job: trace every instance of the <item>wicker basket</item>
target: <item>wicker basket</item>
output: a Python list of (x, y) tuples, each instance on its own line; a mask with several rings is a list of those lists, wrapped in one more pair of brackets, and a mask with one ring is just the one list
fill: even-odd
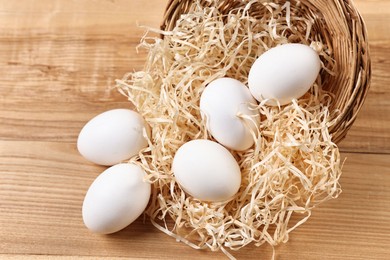
[[(290, 1), (292, 8), (299, 2), (300, 6), (300, 12), (305, 9), (305, 13), (296, 13), (296, 15), (301, 15), (310, 14), (316, 17), (313, 28), (326, 40), (326, 44), (333, 50), (333, 56), (336, 62), (336, 67), (332, 70), (336, 72), (336, 76), (324, 75), (323, 80), (324, 84), (324, 88), (334, 94), (335, 100), (332, 109), (338, 111), (335, 121), (330, 130), (332, 134), (334, 142), (339, 143), (346, 135), (353, 123), (364, 101), (369, 88), (371, 73), (371, 67), (366, 28), (361, 16), (351, 0), (302, 0), (298, 1), (292, 0)], [(164, 30), (169, 30), (173, 28), (177, 19), (179, 18), (181, 14), (186, 13), (191, 9), (192, 0), (170, 0), (167, 6), (161, 27)], [(223, 14), (232, 9), (246, 4), (248, 0), (221, 0), (219, 8)], [(253, 4), (251, 10), (253, 16), (261, 16), (264, 11), (263, 2), (271, 2), (273, 1), (258, 0), (258, 2)], [(208, 1), (201, 1), (204, 6), (208, 5)], [(277, 1), (273, 2), (282, 3), (286, 2), (285, 0)]]

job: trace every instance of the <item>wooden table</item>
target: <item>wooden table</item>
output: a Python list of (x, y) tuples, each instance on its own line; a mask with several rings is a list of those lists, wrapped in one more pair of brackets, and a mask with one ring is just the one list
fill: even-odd
[[(177, 259), (204, 259), (225, 256), (220, 252), (215, 253), (196, 251), (156, 230), (151, 224), (140, 219), (121, 232), (108, 236), (92, 234), (82, 224), (81, 207), (86, 190), (94, 179), (104, 168), (89, 163), (78, 154), (75, 143), (81, 127), (93, 116), (108, 109), (129, 106), (125, 98), (114, 91), (110, 91), (115, 79), (120, 78), (128, 71), (142, 69), (145, 57), (144, 51), (137, 54), (135, 48), (144, 32), (137, 24), (157, 27), (161, 21), (166, 0), (135, 1), (123, 0), (22, 0), (16, 1), (0, 0), (0, 258), (8, 259), (28, 257), (33, 258), (106, 257), (111, 259), (115, 257)], [(343, 156), (347, 158), (341, 180), (343, 192), (339, 198), (324, 204), (315, 210), (311, 219), (292, 233), (289, 242), (276, 248), (276, 259), (390, 259), (390, 0), (357, 0), (356, 4), (360, 9), (367, 23), (370, 39), (373, 73), (371, 90), (355, 124), (340, 146)], [(234, 254), (239, 259), (271, 259), (272, 249), (269, 245), (260, 248), (249, 247)]]

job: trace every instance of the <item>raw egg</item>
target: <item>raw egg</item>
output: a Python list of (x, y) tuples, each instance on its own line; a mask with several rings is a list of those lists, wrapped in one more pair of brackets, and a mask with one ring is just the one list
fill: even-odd
[(257, 132), (256, 127), (259, 121), (259, 113), (255, 108), (257, 104), (256, 100), (252, 96), (248, 88), (238, 80), (230, 78), (221, 78), (211, 82), (202, 93), (200, 101), (200, 108), (202, 115), (206, 117), (207, 121), (207, 127), (213, 137), (221, 144), (233, 150), (242, 151), (251, 147), (254, 143), (254, 136)]
[(232, 154), (223, 146), (213, 141), (203, 140), (193, 140), (186, 143), (179, 148), (174, 157), (172, 165), (172, 170), (177, 182), (184, 191), (195, 198), (200, 200), (213, 202), (220, 201), (225, 201), (232, 198), (238, 192), (241, 182), (241, 174), (239, 166)]
[(141, 116), (137, 112), (127, 109), (116, 109), (103, 112), (92, 119), (82, 128), (77, 141), (77, 147), (81, 155), (91, 162), (102, 165), (113, 165), (119, 163), (124, 160), (128, 159), (137, 154), (148, 145), (147, 140), (144, 135), (144, 132), (149, 135), (150, 129)]
[(96, 233), (107, 234), (116, 232), (124, 228), (129, 225), (141, 215), (147, 206), (150, 197), (151, 189), (151, 184), (144, 181), (145, 172), (139, 165), (123, 163), (125, 164), (118, 164), (107, 169), (97, 177), (88, 190), (85, 197), (82, 208), (82, 214), (84, 223), (89, 230)]
[(315, 81), (321, 68), (321, 64), (319, 56), (316, 51), (306, 45), (302, 44), (291, 43), (289, 44), (280, 45), (265, 52), (255, 61), (250, 70), (248, 78), (248, 83), (250, 91), (255, 98), (259, 101), (266, 99), (270, 99), (265, 104), (276, 106), (277, 104), (284, 105), (289, 103), (294, 99), (298, 99), (308, 91)]

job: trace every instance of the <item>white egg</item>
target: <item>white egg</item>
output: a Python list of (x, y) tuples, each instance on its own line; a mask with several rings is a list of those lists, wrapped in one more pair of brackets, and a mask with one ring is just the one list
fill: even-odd
[(85, 197), (82, 208), (82, 214), (84, 223), (89, 230), (96, 233), (107, 234), (116, 232), (126, 227), (139, 217), (145, 209), (149, 201), (151, 190), (151, 185), (143, 180), (145, 173), (140, 166), (132, 164), (123, 163), (110, 167), (97, 177), (88, 190)]
[[(258, 104), (252, 96), (249, 90), (244, 84), (237, 80), (230, 78), (221, 78), (211, 82), (205, 89), (202, 94), (200, 101), (200, 108), (202, 115), (207, 117), (207, 128), (215, 139), (221, 144), (233, 150), (242, 151), (251, 147), (254, 143), (254, 139), (251, 131), (256, 134), (256, 126), (259, 121), (259, 115), (258, 111), (252, 109)], [(249, 116), (254, 120), (240, 118), (239, 115), (244, 115)]]
[(254, 63), (249, 71), (248, 82), (249, 88), (253, 96), (259, 101), (266, 99), (271, 99), (265, 103), (274, 106), (277, 105), (276, 99), (282, 105), (288, 104), (294, 99), (298, 99), (308, 91), (315, 81), (319, 73), (321, 66), (319, 55), (310, 47), (302, 44), (284, 44), (271, 49), (262, 54)]
[(141, 149), (147, 147), (147, 141), (143, 134), (144, 128), (149, 135), (150, 129), (141, 116), (137, 112), (127, 109), (115, 109), (104, 112), (98, 115), (92, 119), (84, 126), (79, 135), (77, 142), (77, 147), (80, 153), (88, 160), (97, 164), (110, 166), (121, 162), (139, 153)]
[(172, 166), (172, 170), (177, 182), (183, 190), (195, 198), (201, 200), (214, 202), (227, 200), (233, 197), (239, 189), (241, 182), (241, 174), (239, 166), (232, 154), (224, 147), (217, 143), (209, 140), (192, 140), (181, 146), (175, 154)]

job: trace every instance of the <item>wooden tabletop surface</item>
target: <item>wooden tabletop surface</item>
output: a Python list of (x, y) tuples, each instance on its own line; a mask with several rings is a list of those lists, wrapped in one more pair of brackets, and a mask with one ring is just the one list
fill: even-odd
[[(129, 107), (127, 100), (115, 91), (110, 90), (116, 78), (120, 78), (127, 72), (141, 69), (145, 59), (145, 52), (136, 53), (135, 48), (144, 32), (137, 24), (157, 27), (162, 19), (166, 0), (20, 0), (16, 1), (0, 0), (0, 259), (31, 258), (71, 258), (77, 256), (84, 259), (100, 257), (110, 259), (118, 257), (161, 259), (195, 259), (224, 258), (221, 252), (196, 251), (155, 229), (147, 220), (139, 219), (123, 231), (107, 236), (92, 234), (82, 225), (81, 206), (87, 189), (94, 179), (104, 168), (87, 162), (78, 153), (75, 144), (79, 131), (86, 122), (96, 114), (112, 108)], [(366, 101), (353, 127), (346, 138), (340, 145), (343, 157), (347, 158), (340, 183), (344, 191), (339, 198), (328, 202), (315, 209), (310, 220), (292, 233), (288, 243), (276, 247), (276, 259), (389, 259), (390, 255), (390, 0), (356, 0), (356, 5), (360, 10), (367, 24), (371, 49), (373, 74), (371, 88)], [(265, 245), (259, 248), (252, 246), (233, 253), (238, 259), (271, 259), (272, 247)]]

